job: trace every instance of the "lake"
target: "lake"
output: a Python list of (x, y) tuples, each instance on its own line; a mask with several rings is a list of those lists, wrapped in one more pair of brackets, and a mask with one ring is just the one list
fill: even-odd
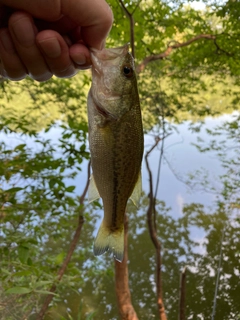
[[(214, 151), (202, 153), (193, 145), (199, 136), (208, 143), (210, 138), (205, 129), (213, 129), (224, 122), (232, 119), (233, 115), (224, 115), (217, 118), (206, 118), (200, 132), (193, 132), (189, 130), (189, 121), (176, 126), (176, 130), (165, 139), (164, 146), (164, 154), (160, 174), (160, 182), (156, 198), (160, 201), (158, 208), (159, 238), (162, 242), (163, 250), (162, 254), (163, 264), (162, 268), (164, 300), (169, 320), (175, 320), (177, 309), (179, 273), (183, 266), (188, 266), (189, 273), (187, 284), (187, 309), (188, 319), (211, 319), (217, 272), (220, 260), (222, 262), (220, 283), (219, 287), (216, 319), (236, 320), (237, 312), (240, 308), (239, 295), (239, 244), (238, 237), (240, 230), (239, 225), (230, 214), (223, 244), (222, 242), (223, 218), (225, 213), (219, 209), (219, 197), (222, 187), (219, 176), (224, 174), (225, 169)], [(138, 213), (134, 213), (134, 209), (130, 209), (129, 250), (129, 269), (133, 303), (141, 319), (151, 319), (157, 316), (155, 305), (154, 263), (154, 251), (147, 231), (145, 214), (146, 206), (144, 202)], [(88, 311), (97, 310), (97, 319), (116, 319), (117, 310), (114, 297), (112, 293), (114, 282), (111, 271), (108, 275), (104, 273), (105, 267), (112, 269), (112, 259), (107, 256), (94, 258), (90, 250), (89, 265), (87, 260), (82, 264), (88, 268), (93, 262), (98, 265), (100, 275), (92, 279), (85, 276), (85, 286), (81, 284), (82, 288), (79, 292), (80, 296), (66, 290), (64, 301), (58, 303), (59, 308), (66, 304), (73, 313), (80, 301), (85, 305), (89, 305)], [(186, 184), (188, 173), (195, 177), (195, 171), (203, 167), (209, 181), (219, 192), (211, 193), (201, 185), (200, 181), (194, 184)], [(85, 185), (87, 177), (87, 160), (81, 164), (82, 170), (76, 178), (66, 180), (67, 184), (76, 186), (75, 193), (80, 196)], [(36, 149), (33, 139), (22, 140), (21, 136), (14, 134), (6, 136), (1, 133), (0, 139), (13, 147), (20, 143), (26, 142), (29, 147)], [(155, 185), (158, 170), (158, 166), (161, 149), (161, 143), (150, 155), (149, 160)], [(61, 129), (54, 127), (47, 133), (40, 133), (43, 138), (50, 139), (54, 145), (61, 135)], [(149, 179), (144, 160), (142, 170), (143, 190), (147, 196), (149, 189)], [(156, 141), (150, 132), (145, 138), (145, 153)], [(225, 295), (225, 308), (232, 311), (223, 311), (230, 316), (222, 318), (223, 310), (220, 301)], [(96, 221), (94, 234), (95, 236), (101, 220), (100, 216)], [(102, 210), (98, 209), (96, 213), (103, 215)], [(223, 260), (220, 259), (220, 249), (222, 250)], [(216, 141), (220, 141), (221, 137), (216, 136)], [(85, 244), (83, 239), (80, 246)]]

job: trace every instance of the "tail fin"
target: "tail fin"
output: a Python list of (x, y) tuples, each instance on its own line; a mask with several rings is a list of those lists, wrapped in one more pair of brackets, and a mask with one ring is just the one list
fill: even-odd
[(104, 221), (103, 221), (100, 227), (96, 238), (94, 243), (94, 247), (93, 251), (95, 256), (101, 255), (105, 252), (109, 250), (113, 254), (114, 258), (120, 262), (122, 262), (124, 253), (124, 228), (123, 226), (121, 230), (119, 230), (112, 232), (108, 227), (104, 225)]

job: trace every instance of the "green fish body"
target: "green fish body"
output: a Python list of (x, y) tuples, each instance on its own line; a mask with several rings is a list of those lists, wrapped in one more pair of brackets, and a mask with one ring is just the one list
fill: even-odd
[(101, 197), (102, 198), (104, 210), (104, 217), (95, 240), (94, 247), (94, 255), (100, 255), (109, 250), (118, 261), (122, 261), (124, 252), (124, 216), (128, 199), (132, 198), (136, 205), (140, 197), (141, 193), (141, 165), (143, 153), (143, 133), (141, 113), (133, 58), (128, 51), (128, 45), (118, 48), (99, 50), (91, 49), (92, 69), (92, 85), (88, 97), (89, 142), (93, 175), (90, 182), (89, 193), (89, 202)]

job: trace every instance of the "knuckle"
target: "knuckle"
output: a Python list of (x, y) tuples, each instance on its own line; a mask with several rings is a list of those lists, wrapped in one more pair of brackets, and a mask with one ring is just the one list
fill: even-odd
[(113, 23), (114, 19), (113, 13), (110, 7), (109, 8), (108, 12), (107, 10), (107, 15), (105, 17), (105, 21), (107, 22), (105, 22), (109, 27), (110, 28), (111, 28)]
[(9, 19), (9, 24), (7, 25), (11, 26), (13, 25), (20, 20), (24, 18), (29, 20), (32, 21), (32, 18), (30, 14), (26, 12), (22, 11), (17, 11), (13, 13), (12, 14)]

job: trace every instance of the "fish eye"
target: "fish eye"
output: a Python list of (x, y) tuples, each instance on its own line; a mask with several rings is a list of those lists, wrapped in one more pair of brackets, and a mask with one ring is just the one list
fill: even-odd
[(122, 71), (123, 69), (123, 73), (126, 78), (131, 78), (133, 75), (133, 68), (130, 66), (124, 65)]

